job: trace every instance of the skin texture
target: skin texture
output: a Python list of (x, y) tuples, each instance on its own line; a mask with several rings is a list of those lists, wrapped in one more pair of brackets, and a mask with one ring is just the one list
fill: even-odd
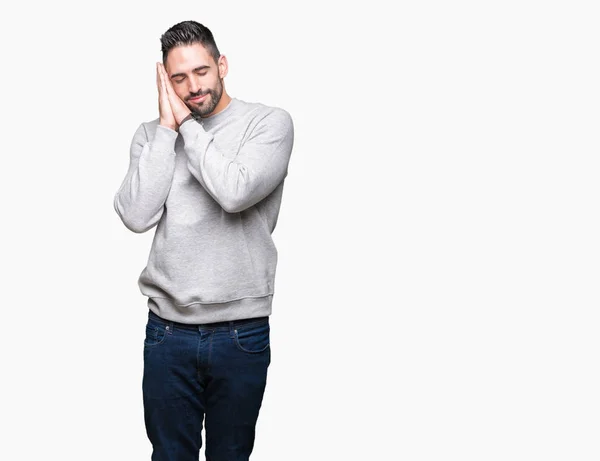
[(178, 129), (170, 104), (168, 96), (166, 83), (161, 70), (161, 64), (157, 63), (156, 74), (158, 93), (160, 124), (174, 130)]
[[(177, 131), (181, 122), (190, 112), (194, 112), (202, 117), (207, 117), (215, 114), (226, 108), (231, 99), (225, 90), (224, 78), (228, 72), (227, 58), (221, 54), (217, 64), (201, 43), (179, 46), (170, 50), (167, 56), (166, 67), (161, 63), (157, 61), (157, 83), (159, 94), (159, 102), (160, 124)], [(192, 97), (209, 94), (203, 101), (197, 102), (191, 101)]]

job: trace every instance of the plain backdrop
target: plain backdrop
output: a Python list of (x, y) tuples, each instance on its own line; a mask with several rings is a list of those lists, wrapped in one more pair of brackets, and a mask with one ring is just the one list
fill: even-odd
[(225, 82), (229, 95), (287, 109), (295, 122), (295, 142), (274, 240), (279, 252), (271, 328), (272, 360), (252, 457), (254, 461), (339, 460), (467, 461), (600, 460), (599, 295), (599, 159), (600, 85), (598, 9), (595, 1), (472, 1), (322, 2), (226, 1), (20, 2), (2, 6), (0, 17), (2, 45), (1, 100), (2, 284), (0, 336), (2, 367), (0, 458), (8, 460), (150, 460), (151, 447), (145, 435), (141, 388), (146, 299), (136, 286), (156, 229), (137, 235), (124, 228), (113, 208), (113, 197), (127, 171), (131, 138), (140, 123), (158, 117), (155, 63), (161, 59), (159, 36), (177, 22), (194, 19), (210, 27), (231, 68)]

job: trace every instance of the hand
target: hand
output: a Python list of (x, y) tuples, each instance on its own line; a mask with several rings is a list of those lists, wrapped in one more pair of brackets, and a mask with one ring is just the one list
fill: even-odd
[(161, 72), (166, 86), (166, 90), (170, 104), (171, 109), (175, 120), (178, 126), (184, 118), (190, 114), (191, 112), (187, 105), (182, 101), (176, 93), (168, 76), (163, 64), (159, 62), (160, 72)]
[(157, 80), (158, 94), (160, 125), (167, 127), (175, 131), (178, 129), (178, 125), (172, 111), (167, 91), (167, 86), (162, 74), (161, 68), (162, 64), (157, 62)]

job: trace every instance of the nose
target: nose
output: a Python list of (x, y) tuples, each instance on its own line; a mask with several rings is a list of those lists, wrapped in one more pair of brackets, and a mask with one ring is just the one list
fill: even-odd
[(195, 79), (191, 78), (190, 80), (189, 78), (189, 87), (188, 89), (191, 94), (196, 94), (198, 93), (200, 89), (200, 85), (199, 84)]

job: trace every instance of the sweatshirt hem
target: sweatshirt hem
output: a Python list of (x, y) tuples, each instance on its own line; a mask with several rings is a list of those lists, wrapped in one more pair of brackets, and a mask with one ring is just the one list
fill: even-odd
[(272, 311), (272, 303), (273, 293), (259, 297), (247, 297), (221, 303), (195, 303), (184, 305), (175, 304), (170, 298), (152, 297), (148, 297), (147, 305), (150, 310), (160, 317), (167, 320), (190, 324), (202, 324), (251, 318), (269, 316)]

